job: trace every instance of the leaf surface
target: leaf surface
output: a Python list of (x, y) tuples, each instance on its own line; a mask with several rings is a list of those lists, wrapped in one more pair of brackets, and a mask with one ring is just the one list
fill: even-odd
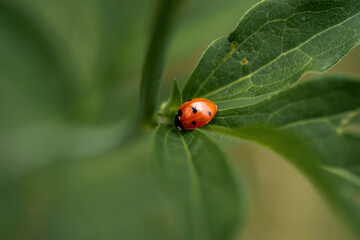
[(309, 0), (291, 0), (273, 1), (269, 0), (260, 2), (245, 14), (236, 28), (228, 37), (221, 38), (213, 42), (206, 51), (183, 89), (183, 95), (184, 99), (199, 97), (207, 98), (213, 101), (226, 101), (256, 97), (288, 87), (298, 80), (300, 76), (309, 71), (321, 72), (331, 67), (359, 42), (360, 36), (360, 2), (356, 0), (323, 0), (319, 1)]
[(360, 102), (360, 81), (349, 77), (341, 76), (333, 76), (305, 82), (280, 93), (276, 94), (257, 104), (245, 107), (223, 110), (218, 112), (207, 129), (213, 131), (253, 141), (269, 147), (284, 156), (310, 177), (329, 198), (348, 218), (358, 233), (360, 228), (360, 180), (360, 139), (359, 130)]
[(303, 83), (280, 93), (272, 96), (257, 104), (245, 107), (222, 110), (218, 111), (210, 124), (231, 128), (237, 128), (249, 125), (258, 124), (266, 125), (283, 131), (292, 133), (304, 140), (314, 147), (318, 149), (320, 153), (334, 165), (358, 169), (355, 165), (359, 165), (360, 154), (359, 139), (348, 130), (348, 127), (354, 125), (353, 120), (358, 119), (360, 111), (360, 81), (350, 78), (342, 76), (333, 76), (325, 78), (321, 78)]
[(234, 170), (227, 157), (206, 135), (197, 130), (189, 132), (180, 133), (173, 128), (164, 125), (160, 125), (157, 130), (156, 137), (156, 149), (158, 160), (156, 168), (159, 176), (161, 176), (160, 182), (164, 184), (164, 188), (171, 202), (178, 209), (175, 212), (177, 221), (175, 225), (180, 226), (179, 235), (179, 239), (230, 239), (238, 227), (239, 221), (243, 219), (245, 211), (244, 207), (246, 196), (243, 190), (233, 172)]

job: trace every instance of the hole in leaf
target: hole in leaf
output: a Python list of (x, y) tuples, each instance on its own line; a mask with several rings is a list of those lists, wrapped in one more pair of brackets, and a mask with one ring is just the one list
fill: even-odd
[(234, 40), (231, 44), (231, 50), (230, 54), (231, 54), (236, 50), (237, 42), (235, 41)]

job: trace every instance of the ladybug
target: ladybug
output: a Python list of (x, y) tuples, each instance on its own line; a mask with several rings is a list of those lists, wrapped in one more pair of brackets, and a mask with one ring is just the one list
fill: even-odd
[(183, 103), (180, 107), (175, 117), (175, 125), (178, 130), (181, 131), (184, 129), (190, 130), (198, 128), (206, 124), (211, 121), (211, 119), (215, 116), (217, 109), (217, 105), (209, 100), (202, 98), (196, 98)]

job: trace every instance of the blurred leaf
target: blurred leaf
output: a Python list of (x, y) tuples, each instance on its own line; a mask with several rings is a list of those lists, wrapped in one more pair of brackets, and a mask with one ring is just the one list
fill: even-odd
[(303, 73), (311, 71), (324, 71), (333, 65), (360, 41), (360, 5), (358, 0), (333, 0), (329, 1), (299, 0), (291, 0), (275, 1), (267, 0), (259, 3), (244, 15), (236, 29), (227, 37), (221, 38), (213, 42), (206, 51), (184, 88), (183, 93), (184, 99), (199, 97), (209, 98), (214, 101), (226, 101), (260, 96), (289, 86), (295, 82)]
[(154, 135), (147, 134), (147, 136), (127, 145), (119, 151), (100, 157), (92, 158), (85, 161), (60, 161), (51, 164), (19, 180), (0, 190), (0, 239), (121, 239), (144, 240), (175, 239), (171, 225), (173, 221), (167, 206), (164, 201), (151, 172), (151, 159), (152, 153), (149, 142)]
[(2, 0), (0, 2), (0, 11), (1, 29), (9, 31), (9, 33), (14, 35), (25, 45), (30, 48), (35, 50), (37, 54), (44, 58), (47, 64), (52, 67), (54, 71), (63, 78), (66, 78), (68, 73), (66, 67), (60, 61), (56, 44), (57, 40), (54, 39), (53, 32), (48, 25), (33, 18), (33, 15), (30, 10), (23, 7), (18, 3), (14, 3), (10, 1)]
[[(129, 77), (134, 78), (134, 74), (138, 78), (140, 74), (141, 66), (146, 45), (145, 44), (146, 40), (143, 35), (145, 30), (149, 30), (148, 25), (151, 9), (153, 5), (153, 1), (142, 1), (122, 0), (121, 2), (114, 0), (109, 0), (105, 1), (99, 0), (95, 0), (96, 4), (96, 9), (99, 13), (98, 17), (100, 22), (99, 31), (101, 44), (96, 63), (96, 68), (99, 84), (111, 88), (119, 82), (126, 82)], [(82, 1), (79, 5), (83, 5)]]
[[(351, 223), (358, 232), (360, 228), (360, 191), (358, 179), (360, 175), (360, 136), (353, 134), (346, 128), (353, 124), (352, 120), (357, 119), (360, 113), (360, 81), (349, 77), (341, 76), (333, 76), (305, 82), (280, 93), (272, 96), (261, 102), (251, 106), (218, 111), (210, 125), (205, 129), (257, 142), (273, 149), (288, 159), (301, 169), (320, 186), (323, 191), (330, 195), (332, 201), (351, 219)], [(337, 180), (342, 177), (342, 181), (334, 180), (334, 174)]]
[[(122, 0), (123, 1), (109, 0), (105, 1), (99, 0), (94, 0), (95, 4), (91, 9), (96, 15), (97, 23), (99, 28), (96, 36), (99, 42), (98, 50), (94, 63), (91, 67), (93, 70), (92, 75), (94, 79), (93, 93), (90, 97), (94, 99), (94, 107), (97, 119), (103, 122), (113, 122), (123, 118), (127, 115), (136, 113), (138, 105), (139, 84), (139, 80), (141, 76), (141, 68), (147, 41), (146, 34), (149, 30), (149, 26), (148, 22), (151, 16), (150, 14), (153, 7), (153, 1), (142, 1)], [(84, 6), (84, 2), (80, 0), (79, 5), (80, 9)], [(90, 21), (84, 21), (91, 27), (94, 24)], [(129, 109), (129, 103), (133, 106)], [(87, 37), (83, 33), (82, 36)]]
[(157, 170), (160, 180), (164, 187), (172, 205), (177, 210), (174, 214), (177, 221), (179, 239), (231, 239), (238, 227), (243, 221), (246, 212), (245, 205), (247, 196), (244, 191), (242, 183), (239, 187), (238, 179), (235, 176), (235, 170), (227, 157), (216, 144), (213, 143), (206, 135), (199, 131), (188, 131), (183, 133), (177, 132), (173, 126), (160, 125), (157, 130), (156, 137), (156, 150), (158, 159), (157, 166)]
[(160, 114), (162, 116), (170, 118), (173, 120), (173, 118), (175, 115), (178, 109), (182, 103), (182, 98), (178, 83), (176, 79), (174, 79), (173, 82), (173, 86), (171, 95), (169, 100), (161, 107)]
[[(98, 34), (98, 20), (95, 1), (87, 1), (87, 5), (81, 0), (72, 1), (68, 0), (58, 2), (18, 0), (14, 1), (0, 0), (0, 44), (2, 51), (0, 60), (0, 187), (28, 173), (58, 160), (64, 161), (70, 159), (83, 159), (103, 153), (129, 140), (134, 121), (128, 121), (129, 117), (135, 110), (136, 101), (134, 91), (139, 91), (135, 87), (122, 89), (122, 91), (111, 89), (116, 95), (116, 99), (102, 106), (92, 99), (100, 97), (93, 93), (101, 90), (89, 86), (93, 85), (92, 81), (99, 64), (94, 67), (94, 58), (97, 54)], [(77, 108), (81, 112), (93, 112), (94, 101), (96, 106), (102, 109), (106, 108), (112, 115), (121, 116), (115, 118), (116, 122), (105, 124), (89, 124), (92, 114), (84, 114), (86, 123), (76, 121), (68, 116), (74, 113), (73, 108)], [(118, 34), (129, 27), (123, 25)], [(129, 47), (129, 45), (117, 42), (118, 45)], [(126, 38), (126, 42), (131, 42), (131, 38)], [(122, 118), (126, 118), (122, 123), (118, 120)], [(122, 66), (118, 61), (115, 65)], [(105, 115), (102, 111), (101, 119)]]
[(59, 121), (53, 122), (43, 122), (20, 128), (0, 134), (0, 169), (0, 188), (5, 185), (29, 173), (45, 166), (59, 160), (63, 161), (79, 159), (85, 159), (98, 156), (122, 146), (128, 142), (130, 142), (132, 137), (136, 137), (131, 124), (133, 119), (128, 119), (117, 124), (98, 126), (90, 126), (78, 125), (68, 122), (63, 122)]
[(172, 29), (174, 28), (175, 19), (180, 8), (186, 0), (174, 0), (170, 1), (164, 0), (158, 0), (157, 2), (156, 15), (155, 15), (151, 37), (143, 66), (140, 89), (139, 124), (146, 125), (153, 123), (153, 119), (156, 108), (164, 65), (165, 53), (167, 52)]
[[(55, 119), (66, 114), (84, 122), (115, 122), (135, 112), (138, 101), (138, 79), (140, 74), (144, 48), (144, 40), (143, 35), (146, 23), (148, 8), (152, 3), (143, 1), (134, 3), (128, 0), (120, 2), (92, 0), (84, 2), (83, 0), (65, 0), (56, 2), (48, 1), (16, 0), (12, 1), (0, 0), (0, 45), (4, 51), (0, 57), (1, 89), (0, 98), (0, 108), (9, 113), (1, 119), (8, 125), (15, 125), (19, 122), (23, 123), (41, 121), (45, 118)], [(134, 105), (129, 109), (129, 101)], [(59, 108), (67, 113), (58, 112)]]
[(0, 112), (1, 116), (0, 123), (0, 130), (6, 130), (38, 121), (57, 118), (65, 113), (70, 104), (73, 103), (73, 90), (71, 87), (71, 72), (67, 65), (59, 59), (59, 54), (57, 46), (58, 41), (52, 30), (46, 23), (46, 21), (39, 21), (30, 14), (31, 8), (27, 9), (11, 1), (6, 1), (0, 0), (0, 44), (2, 51), (0, 58)]

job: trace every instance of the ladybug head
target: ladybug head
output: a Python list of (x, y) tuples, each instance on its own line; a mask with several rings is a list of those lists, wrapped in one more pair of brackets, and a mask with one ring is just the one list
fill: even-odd
[(175, 128), (176, 126), (177, 130), (182, 131), (184, 129), (182, 124), (180, 120), (180, 116), (177, 114), (176, 113), (175, 120)]

